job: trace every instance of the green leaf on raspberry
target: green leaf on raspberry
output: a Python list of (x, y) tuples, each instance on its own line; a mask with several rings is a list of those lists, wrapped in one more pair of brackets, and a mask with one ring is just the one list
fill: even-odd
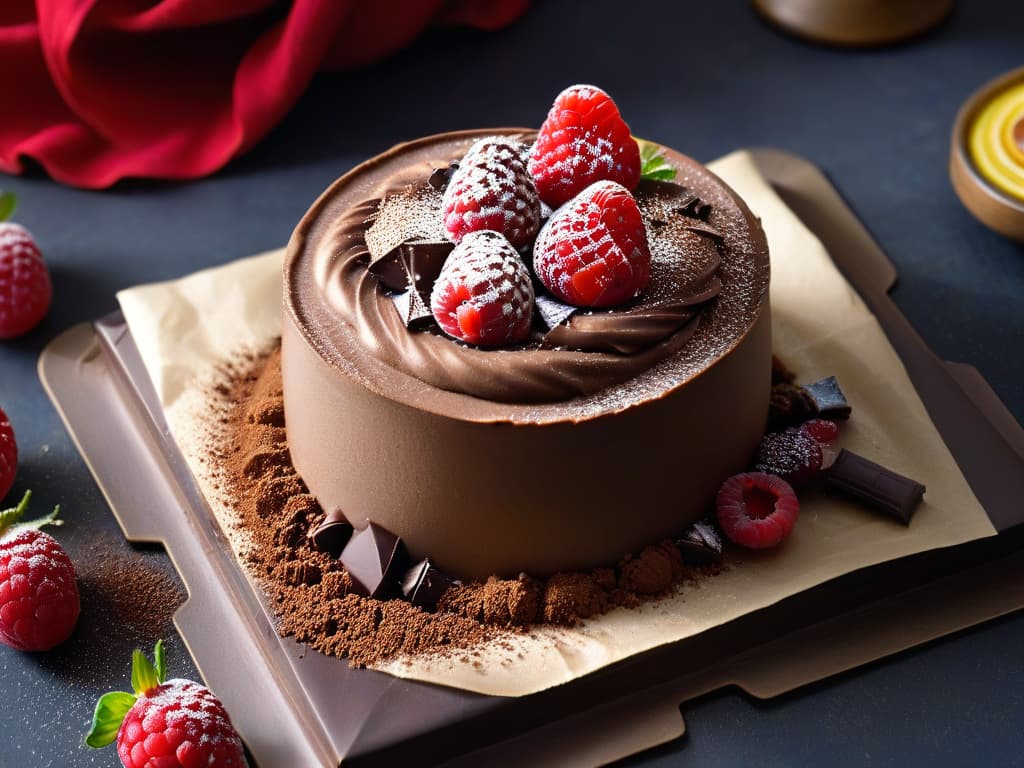
[(133, 653), (131, 678), (133, 691), (139, 695), (143, 694), (157, 687), (160, 683), (157, 671), (153, 664), (142, 651), (136, 649)]
[(640, 148), (641, 168), (641, 180), (670, 181), (676, 177), (677, 170), (670, 165), (660, 152), (657, 144), (641, 140), (637, 140)]
[(57, 519), (60, 508), (58, 504), (51, 513), (31, 521), (20, 522), (26, 511), (32, 494), (31, 490), (27, 490), (16, 507), (0, 511), (0, 536), (12, 527), (40, 529), (46, 525), (62, 525), (64, 521)]
[(100, 748), (108, 745), (114, 741), (126, 715), (136, 701), (136, 696), (128, 693), (115, 691), (105, 694), (98, 700), (94, 714), (90, 730), (86, 737), (85, 742), (89, 747)]
[(164, 644), (162, 639), (157, 641), (154, 652), (155, 669), (158, 682), (161, 684), (165, 682), (166, 678), (166, 662)]
[(27, 508), (31, 495), (31, 491), (27, 490), (19, 503), (14, 507), (0, 511), (0, 534), (21, 520)]
[(7, 220), (15, 210), (17, 203), (17, 199), (15, 194), (4, 190), (0, 190), (0, 222)]

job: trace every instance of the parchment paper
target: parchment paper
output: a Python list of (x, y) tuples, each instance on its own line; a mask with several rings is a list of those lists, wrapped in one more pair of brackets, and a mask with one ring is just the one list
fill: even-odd
[[(633, 609), (618, 609), (570, 629), (542, 627), (526, 635), (513, 635), (467, 659), (450, 656), (399, 658), (378, 667), (391, 674), (493, 695), (520, 696), (560, 684), (647, 649), (695, 635), (845, 573), (918, 552), (963, 543), (996, 533), (930, 420), (903, 367), (874, 317), (835, 267), (821, 245), (763, 180), (747, 153), (737, 152), (709, 165), (737, 191), (761, 219), (769, 239), (772, 267), (773, 348), (805, 383), (835, 374), (853, 407), (853, 417), (843, 428), (839, 444), (926, 484), (927, 493), (908, 528), (839, 496), (802, 493), (800, 518), (792, 536), (775, 551), (743, 553), (742, 562), (694, 587), (681, 586), (674, 595)], [(279, 334), (281, 250), (163, 283), (137, 287), (117, 294), (123, 311), (166, 412), (168, 422), (202, 488), (209, 488), (208, 467), (199, 460), (203, 386), (213, 370), (240, 348), (263, 348)], [(233, 512), (210, 491), (207, 497), (226, 530), (232, 528)]]

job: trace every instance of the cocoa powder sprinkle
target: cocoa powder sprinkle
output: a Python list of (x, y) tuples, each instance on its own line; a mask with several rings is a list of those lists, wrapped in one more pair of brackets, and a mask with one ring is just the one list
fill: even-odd
[(658, 542), (612, 566), (585, 572), (560, 573), (543, 580), (524, 574), (512, 579), (490, 578), (484, 582), (454, 583), (443, 595), (434, 614), (398, 598), (384, 601), (360, 596), (352, 591), (352, 580), (339, 561), (313, 548), (306, 534), (323, 520), (324, 513), (291, 465), (286, 438), (280, 368), (280, 351), (278, 346), (266, 355), (245, 354), (225, 367), (223, 380), (210, 388), (210, 397), (221, 404), (215, 409), (223, 429), (211, 431), (206, 455), (216, 467), (214, 485), (235, 512), (237, 527), (245, 533), (244, 562), (262, 586), (277, 615), (279, 632), (326, 654), (347, 658), (354, 665), (370, 665), (401, 655), (441, 652), (461, 657), (486, 642), (499, 641), (502, 633), (529, 631), (530, 626), (544, 623), (568, 626), (614, 608), (635, 606), (645, 599), (666, 595), (683, 582), (694, 585), (715, 569), (687, 567), (671, 541)]

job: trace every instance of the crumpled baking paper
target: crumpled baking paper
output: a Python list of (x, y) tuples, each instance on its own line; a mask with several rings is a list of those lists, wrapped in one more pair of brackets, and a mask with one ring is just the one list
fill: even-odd
[[(744, 553), (741, 562), (695, 587), (681, 586), (674, 595), (630, 609), (618, 609), (570, 628), (541, 627), (527, 634), (514, 634), (469, 656), (445, 655), (398, 658), (377, 667), (391, 674), (492, 695), (521, 696), (560, 684), (651, 648), (690, 637), (849, 572), (904, 556), (996, 534), (927, 414), (902, 365), (873, 315), (832, 263), (821, 244), (773, 192), (746, 153), (736, 152), (709, 166), (733, 187), (761, 219), (769, 241), (772, 265), (773, 348), (805, 383), (835, 374), (854, 409), (853, 418), (842, 428), (840, 445), (926, 484), (925, 498), (907, 527), (840, 496), (803, 493), (800, 519), (791, 537), (775, 550)], [(240, 348), (265, 348), (279, 333), (281, 313), (281, 250), (192, 274), (179, 280), (129, 289), (118, 294), (122, 309), (163, 405), (171, 430), (202, 487), (209, 487), (196, 435), (202, 432), (202, 386), (212, 371)], [(208, 492), (208, 498), (224, 528), (231, 528), (232, 511)]]

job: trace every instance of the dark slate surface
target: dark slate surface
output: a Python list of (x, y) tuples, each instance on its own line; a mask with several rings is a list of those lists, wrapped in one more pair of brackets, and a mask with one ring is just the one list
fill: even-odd
[[(1018, 420), (1024, 420), (1024, 248), (987, 231), (960, 206), (947, 180), (948, 138), (958, 106), (984, 81), (1022, 64), (1024, 9), (1016, 0), (960, 1), (951, 18), (934, 33), (913, 44), (874, 51), (838, 51), (801, 43), (762, 24), (745, 3), (581, 3), (547, 0), (512, 27), (496, 34), (438, 30), (386, 62), (355, 72), (319, 76), (286, 121), (255, 150), (212, 178), (190, 183), (126, 182), (107, 192), (81, 192), (56, 185), (38, 173), (0, 180), (22, 198), (16, 218), (35, 232), (53, 270), (55, 305), (41, 328), (17, 342), (0, 343), (0, 404), (12, 418), (22, 453), (18, 482), (7, 502), (32, 487), (40, 510), (60, 501), (68, 522), (59, 534), (74, 557), (84, 557), (97, 540), (125, 549), (119, 529), (36, 377), (35, 362), (45, 343), (63, 329), (115, 309), (114, 291), (137, 283), (163, 279), (281, 245), (304, 210), (329, 182), (356, 163), (404, 139), (461, 127), (539, 124), (556, 92), (572, 82), (594, 82), (613, 93), (636, 134), (664, 142), (705, 161), (742, 146), (777, 146), (802, 154), (826, 172), (888, 253), (901, 276), (893, 298), (939, 356), (976, 365)], [(1024, 614), (1016, 614), (766, 703), (733, 691), (716, 692), (683, 707), (689, 735), (677, 742), (628, 760), (628, 765), (959, 764), (1024, 764)], [(28, 656), (0, 646), (0, 767), (114, 765), (114, 750), (92, 754), (80, 745), (96, 697), (106, 690), (127, 687), (130, 650), (154, 642), (133, 628), (85, 618), (70, 643), (50, 654)], [(169, 656), (177, 676), (196, 676), (179, 638), (170, 637)], [(143, 551), (151, 567), (174, 573), (161, 551)]]

